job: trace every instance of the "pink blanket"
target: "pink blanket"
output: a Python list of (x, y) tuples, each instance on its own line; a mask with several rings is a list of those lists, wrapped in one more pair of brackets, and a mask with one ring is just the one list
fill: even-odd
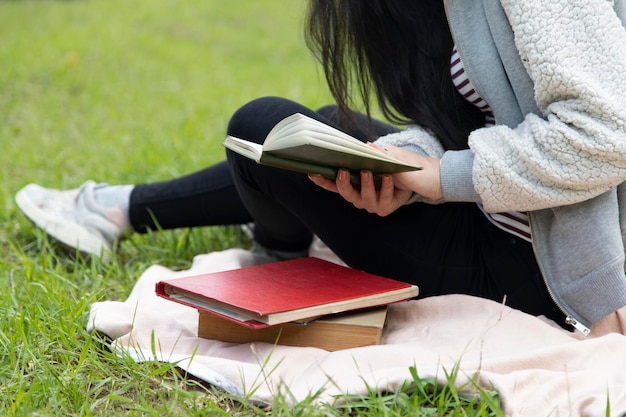
[[(473, 297), (457, 295), (435, 297), (392, 305), (382, 345), (331, 352), (318, 349), (276, 346), (261, 343), (240, 345), (196, 338), (197, 316), (196, 310), (156, 297), (153, 284), (162, 279), (247, 266), (258, 262), (254, 255), (238, 248), (196, 257), (190, 270), (176, 272), (161, 266), (152, 266), (143, 273), (126, 301), (104, 301), (92, 305), (88, 328), (106, 333), (114, 339), (113, 347), (121, 353), (128, 353), (137, 361), (154, 360), (175, 362), (180, 368), (231, 393), (250, 394), (253, 400), (270, 403), (275, 393), (288, 388), (295, 400), (304, 399), (309, 393), (325, 389), (320, 400), (332, 402), (333, 396), (344, 393), (367, 393), (366, 386), (393, 390), (410, 378), (409, 367), (415, 366), (421, 377), (442, 377), (456, 365), (460, 366), (459, 385), (474, 377), (484, 387), (493, 386), (501, 395), (506, 416), (605, 416), (608, 399), (612, 416), (626, 415), (626, 336), (614, 333), (585, 339), (561, 329), (546, 320), (531, 316), (497, 303)], [(312, 255), (336, 261), (332, 254), (320, 246), (312, 248)], [(151, 346), (153, 331), (158, 351), (154, 354)]]

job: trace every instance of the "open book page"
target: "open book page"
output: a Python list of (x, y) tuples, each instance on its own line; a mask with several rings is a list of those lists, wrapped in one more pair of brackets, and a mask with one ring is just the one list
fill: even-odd
[(422, 168), (406, 164), (334, 128), (316, 120), (298, 113), (283, 119), (271, 130), (262, 146), (257, 144), (229, 136), (223, 144), (228, 148), (262, 164), (310, 174), (318, 174), (330, 178), (336, 178), (337, 171), (341, 168), (351, 171), (351, 179), (353, 183), (358, 183), (360, 179), (359, 171), (370, 171), (375, 175), (410, 171)]
[(402, 163), (401, 162), (389, 157), (380, 151), (337, 129), (304, 115), (298, 113), (284, 119), (276, 125), (268, 135), (263, 147), (264, 151), (272, 151), (292, 147), (301, 144), (306, 141), (318, 140), (314, 146), (324, 147), (335, 150), (368, 156), (384, 160), (391, 160), (395, 162)]
[(263, 151), (279, 154), (283, 151), (303, 145), (308, 145), (316, 147), (363, 157), (364, 158), (370, 158), (402, 164), (402, 162), (394, 158), (390, 157), (382, 152), (357, 140), (356, 142), (339, 140), (333, 135), (326, 132), (304, 129), (295, 134), (278, 138), (263, 146)]
[(255, 161), (259, 162), (263, 151), (262, 145), (252, 142), (230, 136), (227, 136), (223, 146), (246, 157)]

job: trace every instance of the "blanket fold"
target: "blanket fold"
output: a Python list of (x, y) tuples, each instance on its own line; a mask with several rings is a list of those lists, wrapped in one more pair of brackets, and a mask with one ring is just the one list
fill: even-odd
[[(121, 354), (129, 354), (137, 361), (170, 361), (193, 375), (234, 394), (247, 395), (256, 402), (269, 403), (278, 391), (288, 389), (295, 400), (303, 400), (312, 392), (323, 391), (318, 400), (332, 402), (335, 396), (346, 394), (367, 394), (367, 386), (379, 390), (395, 390), (411, 378), (409, 367), (415, 366), (420, 377), (443, 377), (458, 365), (460, 374), (457, 383), (461, 385), (472, 379), (484, 387), (497, 389), (507, 416), (606, 416), (607, 398), (611, 406), (611, 416), (626, 415), (626, 336), (614, 333), (583, 339), (545, 319), (532, 316), (488, 300), (464, 295), (450, 295), (426, 298), (392, 305), (381, 345), (330, 352), (314, 348), (276, 346), (264, 343), (236, 344), (197, 338), (197, 310), (157, 297), (153, 289), (158, 280), (249, 266), (258, 261), (254, 254), (239, 248), (196, 256), (190, 270), (176, 271), (155, 264), (142, 274), (126, 301), (104, 301), (92, 304), (87, 330), (103, 332), (113, 339), (112, 347)], [(313, 246), (311, 255), (338, 262), (337, 258), (322, 247)], [(151, 349), (153, 337), (156, 341), (157, 351)]]

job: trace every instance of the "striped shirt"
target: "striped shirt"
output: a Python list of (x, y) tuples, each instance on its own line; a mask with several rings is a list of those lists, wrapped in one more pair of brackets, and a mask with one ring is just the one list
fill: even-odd
[[(451, 74), (454, 85), (463, 97), (482, 111), (485, 116), (485, 126), (491, 126), (495, 125), (495, 119), (492, 111), (488, 103), (477, 93), (465, 72), (463, 64), (455, 46), (450, 60), (451, 68)], [(519, 212), (493, 213), (489, 213), (484, 210), (482, 204), (478, 204), (479, 208), (494, 225), (516, 236), (531, 242), (531, 233), (529, 221), (527, 213)]]

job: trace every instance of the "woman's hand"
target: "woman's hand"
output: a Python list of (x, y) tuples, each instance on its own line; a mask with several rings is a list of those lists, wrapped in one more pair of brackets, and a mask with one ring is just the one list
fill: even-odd
[(361, 172), (361, 181), (360, 188), (355, 188), (350, 181), (350, 176), (347, 170), (342, 169), (339, 172), (335, 181), (323, 177), (318, 175), (310, 175), (311, 180), (323, 188), (327, 190), (339, 193), (344, 199), (351, 203), (356, 207), (381, 216), (385, 216), (391, 213), (408, 201), (412, 194), (412, 191), (399, 189), (394, 186), (394, 178), (390, 175), (382, 175), (380, 179), (380, 184), (377, 188), (372, 172), (367, 171)]
[(435, 201), (441, 200), (443, 197), (440, 178), (440, 159), (422, 155), (403, 148), (392, 146), (386, 146), (383, 150), (385, 153), (401, 161), (411, 165), (422, 167), (422, 170), (393, 174), (395, 186), (401, 189), (405, 189), (410, 190), (430, 200)]
[(423, 167), (422, 170), (381, 176), (379, 187), (370, 171), (362, 172), (360, 188), (356, 188), (351, 184), (348, 170), (340, 170), (337, 177), (334, 181), (318, 175), (309, 175), (312, 181), (326, 190), (339, 193), (345, 199), (356, 207), (381, 216), (387, 216), (406, 203), (412, 195), (415, 192), (429, 199), (438, 200), (442, 198), (439, 176), (439, 160), (421, 155), (401, 148), (389, 146), (383, 149), (372, 145), (378, 149), (404, 162)]

